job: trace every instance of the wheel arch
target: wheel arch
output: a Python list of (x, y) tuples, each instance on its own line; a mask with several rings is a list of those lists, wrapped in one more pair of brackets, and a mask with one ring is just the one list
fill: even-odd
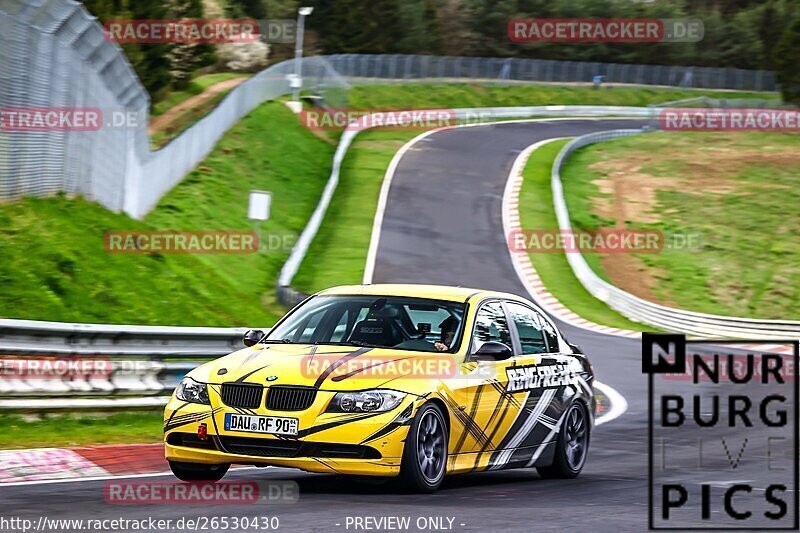
[(429, 398), (419, 406), (421, 407), (427, 403), (431, 403), (437, 405), (440, 409), (444, 417), (448, 434), (449, 434), (451, 427), (450, 413), (446, 403), (439, 397), (434, 396)]

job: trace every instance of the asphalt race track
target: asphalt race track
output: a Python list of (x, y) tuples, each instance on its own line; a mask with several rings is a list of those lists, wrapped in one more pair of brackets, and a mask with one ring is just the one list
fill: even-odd
[[(646, 381), (642, 371), (639, 341), (603, 335), (561, 325), (567, 337), (590, 354), (599, 380), (619, 391), (630, 405), (626, 414), (594, 430), (588, 464), (577, 481), (553, 481), (540, 479), (533, 469), (450, 477), (435, 495), (400, 495), (381, 485), (354, 484), (350, 479), (331, 475), (315, 475), (284, 469), (243, 470), (229, 475), (226, 479), (289, 479), (300, 484), (299, 502), (284, 505), (152, 506), (108, 505), (103, 498), (104, 480), (19, 486), (0, 488), (0, 515), (36, 518), (46, 509), (50, 517), (75, 518), (238, 516), (279, 516), (281, 531), (347, 531), (347, 517), (411, 516), (412, 526), (418, 517), (452, 517), (452, 531), (643, 531), (647, 529), (647, 430)], [(502, 230), (501, 215), (502, 194), (512, 164), (519, 152), (536, 141), (622, 127), (637, 127), (642, 123), (630, 120), (566, 120), (526, 123), (513, 123), (454, 129), (432, 134), (408, 151), (398, 166), (389, 195), (375, 267), (374, 282), (429, 282), (492, 289), (527, 295), (510, 262)]]

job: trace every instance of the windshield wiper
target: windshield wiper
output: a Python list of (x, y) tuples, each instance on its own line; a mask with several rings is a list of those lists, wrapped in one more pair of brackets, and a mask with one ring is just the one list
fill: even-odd
[(293, 342), (289, 339), (287, 338), (285, 339), (266, 339), (259, 342), (259, 344), (289, 344)]
[(353, 340), (355, 341), (317, 341), (311, 344), (318, 345), (328, 345), (347, 346), (370, 347), (382, 347), (365, 343), (361, 341)]

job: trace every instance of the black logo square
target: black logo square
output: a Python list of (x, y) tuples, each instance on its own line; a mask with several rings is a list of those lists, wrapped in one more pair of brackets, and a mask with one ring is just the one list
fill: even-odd
[(677, 334), (664, 334), (643, 332), (642, 337), (642, 370), (644, 374), (661, 373), (670, 373), (681, 374), (686, 371), (686, 340), (685, 335)]

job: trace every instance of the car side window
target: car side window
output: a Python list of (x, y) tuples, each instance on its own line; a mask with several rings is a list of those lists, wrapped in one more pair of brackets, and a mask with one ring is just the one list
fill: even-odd
[(485, 343), (490, 341), (503, 343), (512, 348), (511, 335), (508, 322), (500, 302), (491, 302), (482, 306), (477, 313), (473, 336), (472, 353), (474, 353)]
[(558, 334), (554, 326), (547, 320), (538, 313), (537, 313), (540, 322), (543, 326), (544, 335), (549, 347), (549, 352), (555, 353), (560, 351), (560, 347), (558, 338)]
[(547, 353), (548, 349), (545, 340), (545, 334), (543, 330), (543, 322), (540, 316), (533, 310), (520, 304), (508, 302), (506, 306), (517, 330), (522, 350), (522, 354), (526, 355), (533, 354)]

